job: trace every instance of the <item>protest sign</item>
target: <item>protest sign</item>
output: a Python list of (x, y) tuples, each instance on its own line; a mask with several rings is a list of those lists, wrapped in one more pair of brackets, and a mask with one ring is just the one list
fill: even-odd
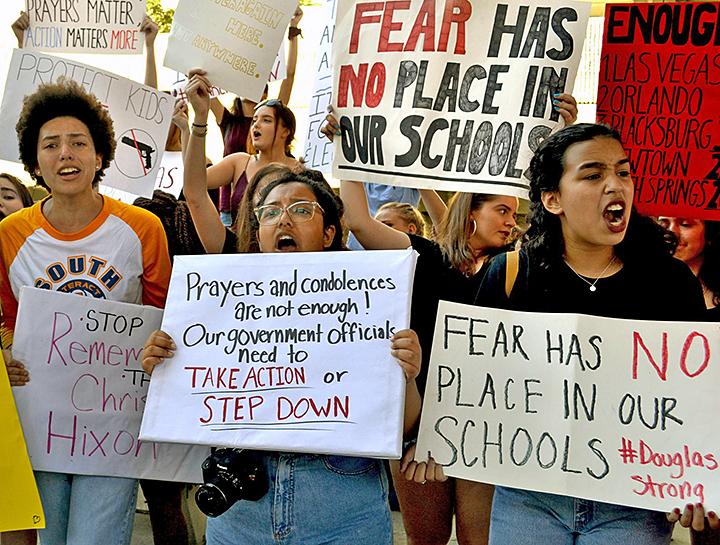
[(151, 332), (159, 328), (163, 312), (153, 307), (134, 305), (28, 287), (23, 287), (21, 294), (13, 348), (13, 356), (26, 365), (32, 381), (14, 392), (33, 468), (37, 470), (75, 474), (115, 476), (187, 482), (201, 482), (201, 463), (210, 452), (204, 448), (181, 445), (155, 444), (137, 439), (150, 378), (143, 372), (140, 361), (144, 344)]
[(32, 470), (28, 457), (25, 443), (10, 387), (4, 361), (0, 352), (0, 421), (4, 429), (0, 437), (0, 479), (3, 491), (0, 495), (0, 532), (44, 527), (44, 515)]
[(337, 139), (333, 168), (333, 177), (422, 188), (527, 196), (528, 180), (522, 175), (539, 143), (557, 126), (560, 118), (552, 103), (553, 93), (572, 91), (580, 57), (591, 4), (556, 0), (544, 2), (471, 2), (467, 0), (392, 2), (361, 2), (338, 0), (336, 34), (350, 39), (335, 40), (333, 48), (333, 101), (343, 134)]
[(597, 119), (618, 129), (632, 162), (635, 187), (635, 207), (644, 214), (720, 220), (720, 124), (717, 119), (720, 105), (720, 6), (717, 2), (657, 4), (607, 4), (597, 103)]
[(284, 42), (282, 42), (279, 50), (275, 60), (272, 65), (268, 81), (271, 82), (276, 81), (280, 81), (286, 78), (287, 74), (287, 68), (285, 54), (285, 47)]
[(182, 152), (164, 152), (163, 159), (160, 167), (158, 170), (158, 175), (156, 181), (155, 188), (169, 193), (178, 198), (183, 186), (183, 176), (184, 170)]
[(142, 54), (145, 37), (139, 30), (146, 8), (146, 0), (74, 0), (70, 2), (59, 2), (55, 0), (26, 0), (26, 11), (30, 20), (30, 24), (23, 37), (23, 48), (27, 49), (58, 52), (132, 54)]
[(332, 41), (334, 36), (336, 0), (327, 0), (324, 9), (323, 19), (326, 23), (321, 34), (316, 65), (317, 71), (314, 82), (313, 92), (310, 99), (309, 119), (304, 156), (305, 162), (307, 168), (319, 170), (325, 173), (331, 173), (333, 156), (333, 144), (320, 131), (327, 114), (327, 107), (331, 104), (332, 92), (332, 80), (333, 74), (331, 64)]
[(702, 501), (707, 509), (720, 509), (720, 454), (714, 417), (720, 409), (716, 386), (720, 377), (720, 324), (636, 321), (567, 314), (544, 314), (499, 310), (441, 302), (439, 307), (417, 449), (418, 460), (430, 454), (454, 477), (662, 511)]
[(175, 12), (164, 65), (187, 74), (192, 68), (201, 68), (207, 71), (207, 76), (213, 84), (255, 101), (259, 101), (276, 58), (276, 54), (283, 40), (288, 23), (297, 5), (296, 0), (283, 0), (248, 2), (239, 2), (228, 0), (180, 0)]
[(115, 157), (105, 174), (102, 183), (137, 195), (150, 196), (152, 191), (163, 154), (175, 101), (168, 95), (154, 89), (94, 67), (38, 52), (33, 52), (15, 49), (13, 53), (0, 109), (0, 159), (19, 162), (17, 137), (14, 128), (20, 114), (24, 97), (34, 92), (43, 83), (55, 82), (61, 77), (76, 81), (95, 96), (108, 110), (113, 120), (116, 143)]
[(171, 335), (177, 346), (174, 357), (154, 370), (141, 431), (142, 439), (300, 452), (396, 458), (400, 456), (405, 382), (401, 368), (390, 354), (388, 338), (408, 325), (411, 287), (416, 254), (411, 250), (376, 252), (316, 252), (283, 254), (176, 256), (162, 329)]

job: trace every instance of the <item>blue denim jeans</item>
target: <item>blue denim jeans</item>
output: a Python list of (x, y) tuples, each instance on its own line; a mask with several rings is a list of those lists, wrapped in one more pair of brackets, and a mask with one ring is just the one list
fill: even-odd
[(490, 545), (531, 545), (540, 544), (563, 545), (665, 545), (670, 543), (672, 526), (667, 520), (664, 513), (569, 497), (496, 486), (492, 509), (490, 533)]
[(35, 477), (43, 506), (47, 527), (39, 532), (42, 545), (128, 545), (131, 540), (137, 494), (137, 480), (127, 478), (77, 475), (36, 471)]
[(239, 501), (220, 517), (208, 519), (206, 545), (392, 545), (392, 525), (387, 499), (387, 478), (381, 461), (363, 458), (282, 453), (269, 453), (262, 457), (268, 473), (269, 492), (259, 501)]

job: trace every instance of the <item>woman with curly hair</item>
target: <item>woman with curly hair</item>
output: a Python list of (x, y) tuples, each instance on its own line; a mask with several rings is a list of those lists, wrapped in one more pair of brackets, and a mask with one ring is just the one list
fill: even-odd
[[(580, 124), (564, 129), (548, 138), (536, 152), (530, 167), (530, 227), (519, 255), (519, 272), (508, 297), (505, 284), (506, 254), (499, 255), (491, 263), (478, 293), (477, 304), (489, 307), (548, 313), (578, 313), (608, 317), (643, 320), (695, 320), (704, 312), (701, 287), (686, 265), (673, 258), (674, 242), (652, 219), (640, 216), (632, 208), (634, 190), (629, 159), (615, 130), (602, 125)], [(663, 513), (577, 498), (497, 486), (493, 500), (490, 544), (531, 545), (537, 543), (631, 543), (635, 545), (663, 545), (670, 542), (671, 526)]]
[[(3, 310), (3, 329), (14, 332), (18, 296), (23, 285), (137, 304), (164, 306), (170, 271), (167, 243), (160, 221), (151, 213), (99, 194), (96, 189), (114, 155), (115, 141), (112, 120), (97, 99), (72, 80), (40, 85), (36, 92), (26, 98), (16, 127), (21, 161), (32, 177), (51, 191), (47, 198), (10, 216), (0, 223), (0, 299)], [(43, 545), (92, 545), (97, 544), (126, 545), (130, 542), (137, 489), (137, 480), (128, 478), (36, 471), (35, 476), (46, 517), (46, 528), (39, 532)], [(11, 384), (17, 387), (25, 385), (30, 377), (23, 363), (14, 360), (9, 346), (2, 346)], [(48, 269), (57, 261), (73, 263), (66, 275), (48, 274)]]

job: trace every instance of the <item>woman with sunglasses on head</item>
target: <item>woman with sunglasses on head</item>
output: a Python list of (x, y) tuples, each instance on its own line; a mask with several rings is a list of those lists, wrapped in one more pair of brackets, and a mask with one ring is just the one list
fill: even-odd
[[(672, 258), (674, 244), (653, 220), (638, 215), (632, 208), (634, 189), (630, 171), (630, 161), (615, 130), (602, 125), (582, 124), (566, 128), (549, 137), (536, 152), (530, 166), (530, 227), (519, 255), (519, 272), (508, 297), (505, 284), (506, 254), (501, 254), (492, 261), (478, 293), (477, 305), (523, 311), (577, 313), (627, 319), (693, 321), (702, 314), (704, 307), (700, 286), (686, 265)], [(490, 545), (531, 545), (538, 543), (664, 545), (670, 542), (671, 526), (662, 513), (577, 498), (496, 486), (493, 502)]]
[[(269, 477), (270, 489), (259, 501), (239, 501), (223, 514), (208, 521), (207, 545), (268, 545), (276, 543), (279, 538), (288, 545), (391, 545), (392, 527), (387, 500), (387, 484), (381, 461), (355, 457), (268, 452), (259, 454)], [(260, 193), (255, 210), (257, 251), (264, 253), (283, 252), (342, 251), (342, 204), (327, 184), (301, 174), (286, 172), (266, 185)], [(405, 404), (405, 430), (414, 427), (419, 416), (420, 400), (415, 381), (420, 365), (420, 350), (416, 335), (409, 329), (394, 335), (391, 346), (392, 353), (404, 370), (408, 383)], [(162, 332), (156, 332), (149, 338), (143, 353), (143, 367), (149, 373), (166, 358), (172, 356), (174, 347), (171, 339)], [(200, 160), (204, 155), (204, 132), (193, 130), (186, 156), (186, 176), (199, 176), (191, 184), (205, 186), (205, 170), (200, 167)], [(210, 84), (201, 72), (193, 71), (186, 91), (197, 116), (207, 113)], [(192, 209), (194, 220), (203, 214), (212, 215), (211, 205), (206, 201)]]

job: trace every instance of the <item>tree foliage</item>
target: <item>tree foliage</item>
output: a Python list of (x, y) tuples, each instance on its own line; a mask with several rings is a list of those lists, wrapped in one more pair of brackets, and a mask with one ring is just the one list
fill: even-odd
[(161, 0), (147, 0), (147, 14), (159, 25), (159, 32), (164, 33), (169, 32), (172, 24), (174, 13), (174, 9), (165, 9), (162, 7)]

